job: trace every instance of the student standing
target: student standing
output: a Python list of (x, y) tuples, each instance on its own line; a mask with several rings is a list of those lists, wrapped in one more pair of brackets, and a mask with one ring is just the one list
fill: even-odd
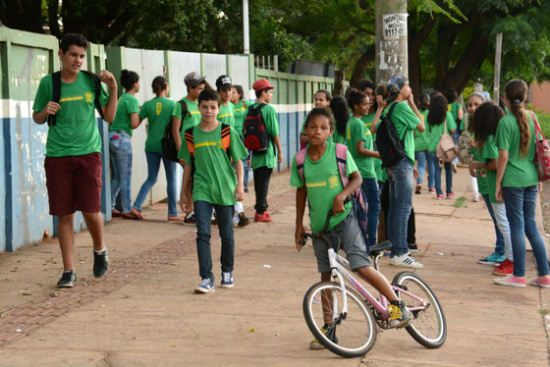
[(258, 154), (252, 153), (251, 165), (254, 175), (254, 185), (256, 198), (255, 211), (255, 222), (272, 222), (273, 219), (267, 210), (268, 208), (267, 197), (269, 188), (269, 184), (273, 169), (277, 164), (283, 162), (283, 157), (279, 137), (279, 128), (276, 111), (270, 104), (272, 97), (272, 91), (274, 87), (265, 79), (258, 79), (252, 86), (255, 92), (257, 99), (255, 104), (248, 108), (260, 108), (260, 112), (270, 137), (267, 152), (263, 154)]
[[(246, 116), (246, 112), (249, 106), (253, 105), (253, 102), (244, 100), (244, 91), (241, 85), (237, 85), (233, 84), (232, 87), (232, 96), (231, 103), (235, 105), (234, 112), (235, 125), (234, 127), (237, 132), (242, 140), (244, 140), (243, 129)], [(246, 194), (248, 191), (248, 185), (250, 168), (249, 159), (249, 156), (243, 159), (244, 181), (244, 190)]]
[[(416, 130), (414, 131), (415, 145), (415, 158), (417, 162), (418, 173), (418, 177), (416, 180), (416, 185), (415, 194), (421, 194), (422, 190), (422, 185), (424, 174), (428, 160), (429, 138), (430, 135), (428, 127), (422, 132)], [(427, 124), (427, 116), (429, 111), (430, 99), (429, 94), (422, 94), (419, 98), (419, 112), (424, 123)], [(432, 164), (428, 165), (428, 186), (429, 192), (435, 192), (434, 171)]]
[[(184, 161), (184, 173), (182, 181), (181, 206), (186, 213), (195, 212), (197, 228), (197, 249), (200, 275), (202, 280), (200, 285), (195, 289), (195, 293), (209, 293), (215, 290), (214, 282), (215, 278), (212, 272), (211, 239), (211, 218), (212, 210), (216, 210), (221, 244), (221, 269), (222, 273), (221, 288), (231, 288), (234, 284), (233, 274), (234, 266), (234, 239), (233, 224), (234, 206), (236, 202), (244, 200), (242, 159), (247, 155), (247, 151), (233, 128), (229, 127), (229, 147), (225, 147), (223, 142), (227, 137), (222, 136), (222, 124), (216, 119), (220, 109), (221, 100), (218, 93), (212, 90), (204, 90), (199, 96), (198, 101), (201, 118), (199, 125), (192, 128), (193, 143), (185, 142), (182, 146), (177, 156)], [(194, 201), (189, 201), (186, 191), (191, 190), (191, 172), (193, 172), (192, 197)], [(235, 163), (236, 176), (231, 163), (231, 158)]]
[(544, 240), (537, 227), (536, 218), (536, 204), (538, 192), (538, 175), (534, 162), (536, 138), (536, 132), (532, 115), (522, 107), (527, 97), (527, 85), (523, 80), (513, 79), (506, 85), (504, 101), (510, 112), (499, 122), (494, 143), (499, 149), (497, 164), (496, 193), (496, 199), (505, 201), (507, 216), (510, 224), (514, 264), (513, 273), (504, 278), (494, 280), (495, 284), (518, 287), (525, 287), (526, 283), (525, 274), (525, 258), (526, 254), (525, 237), (529, 239), (537, 265), (538, 277), (529, 283), (534, 286), (550, 288), (549, 265), (547, 259)]
[[(314, 98), (314, 108), (325, 107), (329, 107), (332, 96), (330, 92), (326, 90), (320, 89), (315, 93)], [(308, 140), (307, 135), (304, 130), (305, 126), (305, 120), (300, 132), (300, 150), (307, 146)], [(329, 142), (332, 142), (332, 135), (328, 139)]]
[(145, 145), (145, 149), (148, 171), (148, 175), (146, 180), (141, 187), (133, 206), (132, 213), (140, 219), (146, 219), (141, 213), (143, 203), (157, 180), (161, 160), (164, 166), (167, 184), (168, 208), (168, 220), (173, 221), (183, 221), (185, 218), (178, 216), (177, 197), (177, 163), (166, 158), (163, 153), (161, 142), (167, 125), (170, 120), (176, 102), (167, 98), (169, 87), (167, 80), (162, 76), (158, 76), (153, 79), (152, 86), (153, 92), (157, 96), (144, 103), (140, 111), (140, 119), (148, 119), (148, 124), (147, 139)]
[(86, 56), (88, 41), (80, 34), (68, 33), (61, 40), (58, 55), (61, 61), (61, 90), (59, 103), (52, 101), (53, 90), (52, 75), (47, 75), (41, 79), (33, 105), (33, 119), (36, 124), (44, 124), (51, 115), (55, 115), (56, 123), (49, 126), (46, 144), (46, 156), (44, 164), (49, 199), (50, 215), (58, 216), (58, 233), (64, 271), (61, 278), (57, 283), (57, 287), (73, 287), (77, 279), (74, 261), (74, 216), (75, 210), (81, 211), (93, 241), (94, 258), (93, 273), (95, 277), (102, 277), (109, 268), (108, 252), (103, 237), (103, 218), (101, 212), (102, 167), (101, 158), (101, 140), (96, 121), (94, 100), (98, 97), (104, 113), (104, 121), (111, 122), (115, 117), (117, 106), (117, 81), (110, 72), (102, 69), (99, 79), (109, 87), (109, 95), (101, 87), (101, 96), (96, 96), (95, 84), (91, 77), (80, 71)]

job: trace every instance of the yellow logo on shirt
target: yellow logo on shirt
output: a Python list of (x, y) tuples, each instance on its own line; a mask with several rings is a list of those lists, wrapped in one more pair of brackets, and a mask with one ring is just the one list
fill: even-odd
[(156, 105), (156, 114), (157, 116), (161, 114), (162, 108), (162, 104), (161, 102), (157, 102)]
[(86, 92), (85, 95), (85, 100), (88, 104), (89, 103), (93, 101), (93, 94), (89, 92)]
[(328, 179), (329, 187), (330, 189), (334, 188), (338, 186), (338, 177), (337, 175), (333, 175)]

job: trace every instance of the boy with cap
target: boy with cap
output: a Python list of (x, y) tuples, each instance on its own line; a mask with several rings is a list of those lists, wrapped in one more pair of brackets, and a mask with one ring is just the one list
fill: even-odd
[[(271, 85), (266, 79), (258, 79), (252, 86), (255, 92), (257, 99), (255, 104), (249, 107), (249, 111), (252, 108), (259, 108), (264, 122), (271, 138), (266, 154), (252, 154), (251, 166), (253, 170), (254, 178), (254, 185), (256, 198), (255, 211), (255, 222), (272, 222), (273, 219), (268, 212), (267, 196), (272, 172), (277, 163), (281, 163), (283, 159), (282, 151), (279, 138), (279, 126), (275, 109), (269, 104), (272, 98), (272, 91), (275, 86)], [(277, 153), (275, 151), (276, 147)]]
[[(176, 145), (180, 150), (181, 143), (184, 139), (184, 135), (186, 130), (199, 124), (201, 117), (198, 107), (198, 97), (205, 88), (206, 84), (205, 78), (196, 72), (191, 72), (185, 76), (184, 81), (186, 85), (188, 93), (182, 100), (186, 105), (188, 111), (186, 116), (182, 116), (182, 106), (177, 102), (172, 113), (173, 119), (173, 135)], [(183, 221), (183, 225), (194, 225), (195, 223), (194, 213), (190, 213)], [(180, 129), (183, 122), (183, 127)]]
[[(62, 69), (60, 73), (61, 85), (60, 98), (58, 102), (53, 101), (53, 75), (47, 75), (41, 79), (35, 98), (32, 117), (35, 123), (42, 125), (54, 114), (57, 121), (49, 123), (46, 145), (46, 156), (44, 164), (50, 207), (50, 214), (58, 216), (58, 233), (64, 271), (56, 287), (63, 288), (73, 287), (76, 280), (74, 257), (74, 216), (75, 210), (81, 211), (93, 241), (94, 259), (93, 273), (95, 277), (101, 277), (107, 272), (109, 265), (107, 250), (103, 236), (103, 218), (101, 212), (102, 164), (101, 155), (101, 138), (98, 130), (94, 103), (96, 87), (91, 77), (80, 70), (85, 59), (88, 42), (81, 34), (68, 33), (61, 40), (58, 55), (61, 61)], [(104, 122), (113, 122), (117, 108), (117, 81), (109, 71), (101, 70), (100, 80), (109, 87), (109, 95), (101, 88), (99, 100), (104, 113)]]
[[(235, 127), (234, 112), (235, 107), (231, 102), (232, 94), (232, 79), (226, 75), (222, 75), (217, 78), (216, 83), (217, 91), (221, 98), (220, 111), (217, 118), (220, 123), (228, 125), (233, 128)], [(249, 224), (250, 220), (245, 216), (244, 209), (242, 202), (238, 201), (235, 206), (235, 212), (233, 220), (238, 227), (243, 227)]]

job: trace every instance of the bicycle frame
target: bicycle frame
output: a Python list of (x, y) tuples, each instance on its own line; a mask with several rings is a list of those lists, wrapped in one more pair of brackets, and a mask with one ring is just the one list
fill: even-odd
[[(387, 308), (388, 305), (386, 297), (381, 293), (379, 302), (369, 291), (350, 274), (351, 269), (348, 261), (336, 252), (333, 248), (329, 248), (328, 251), (329, 260), (332, 274), (332, 280), (339, 283), (342, 290), (343, 299), (342, 312), (343, 315), (347, 315), (347, 296), (345, 290), (346, 286), (344, 280), (345, 278), (353, 288), (370, 304), (377, 310), (382, 321), (387, 321), (389, 318), (389, 314)], [(418, 307), (410, 307), (409, 309), (412, 313), (424, 310), (431, 304), (428, 301), (413, 294), (404, 289), (394, 285), (391, 285), (392, 289), (411, 297), (421, 302), (422, 305)], [(378, 269), (378, 258), (382, 256), (381, 253), (374, 258), (374, 266), (377, 271)]]

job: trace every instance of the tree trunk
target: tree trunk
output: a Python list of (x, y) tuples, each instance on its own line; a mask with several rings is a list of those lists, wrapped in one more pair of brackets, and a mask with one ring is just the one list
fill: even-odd
[(366, 70), (375, 59), (375, 48), (376, 47), (372, 46), (362, 55), (356, 63), (351, 77), (350, 84), (351, 86), (356, 87), (358, 86), (360, 80), (364, 78)]
[(334, 96), (343, 96), (344, 94), (344, 89), (345, 69), (343, 68), (341, 69), (335, 70), (335, 81), (333, 93)]

